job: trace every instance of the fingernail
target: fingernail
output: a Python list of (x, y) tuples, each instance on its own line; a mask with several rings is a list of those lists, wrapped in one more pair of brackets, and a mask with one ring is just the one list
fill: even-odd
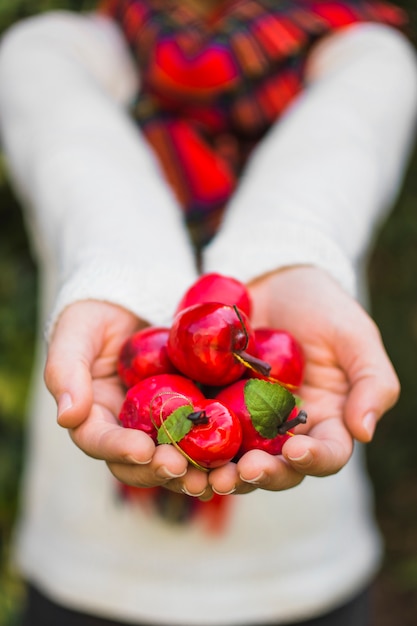
[(135, 457), (131, 455), (127, 455), (125, 458), (125, 460), (129, 463), (131, 463), (137, 465), (146, 465), (148, 464), (152, 461), (152, 457), (146, 460), (142, 460)]
[(376, 416), (374, 412), (368, 412), (364, 417), (362, 421), (362, 425), (366, 432), (370, 440), (373, 436), (375, 431), (377, 421)]
[(236, 490), (236, 487), (234, 487), (228, 491), (226, 492), (221, 492), (217, 490), (212, 487), (212, 491), (215, 493), (220, 496), (225, 496), (233, 494)]
[(65, 412), (70, 409), (72, 408), (73, 404), (71, 395), (67, 392), (65, 392), (59, 397), (58, 404), (58, 418)]
[(205, 493), (206, 489), (204, 488), (201, 492), (197, 493), (192, 493), (188, 491), (186, 487), (182, 487), (181, 489), (182, 493), (188, 496), (194, 497), (196, 498), (200, 497)]
[(181, 477), (185, 475), (187, 471), (186, 467), (183, 472), (179, 473), (174, 473), (169, 470), (164, 466), (162, 466), (155, 471), (156, 475), (160, 478), (175, 479)]
[(304, 453), (298, 456), (288, 456), (288, 459), (301, 465), (307, 465), (311, 462), (313, 457), (310, 451), (308, 450), (307, 449)]
[(265, 477), (265, 473), (263, 470), (260, 474), (255, 477), (251, 479), (244, 478), (244, 477), (240, 475), (240, 479), (243, 481), (247, 483), (256, 485), (262, 482), (264, 482)]

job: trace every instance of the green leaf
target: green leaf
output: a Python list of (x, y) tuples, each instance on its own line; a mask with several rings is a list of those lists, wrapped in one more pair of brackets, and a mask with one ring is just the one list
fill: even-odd
[(178, 442), (182, 440), (185, 435), (190, 431), (193, 426), (192, 421), (188, 419), (188, 415), (193, 412), (193, 407), (189, 404), (178, 408), (172, 412), (169, 416), (163, 423), (158, 430), (157, 440), (159, 444)]
[(296, 403), (293, 395), (285, 388), (280, 384), (260, 379), (249, 379), (244, 388), (244, 393), (245, 403), (251, 417), (253, 425), (260, 435), (268, 439), (274, 438), (278, 433), (278, 428), (288, 417)]

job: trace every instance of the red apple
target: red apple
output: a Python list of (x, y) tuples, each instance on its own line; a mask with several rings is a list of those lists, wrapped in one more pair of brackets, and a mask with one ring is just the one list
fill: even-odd
[[(269, 377), (293, 390), (299, 389), (303, 379), (305, 362), (302, 348), (295, 338), (286, 330), (265, 328), (258, 328), (254, 330), (254, 335), (257, 353), (259, 358), (269, 363), (271, 367)], [(254, 377), (263, 378), (262, 374), (258, 372), (252, 371), (250, 375)]]
[(195, 304), (206, 302), (216, 302), (232, 306), (235, 305), (250, 318), (252, 305), (249, 293), (245, 285), (234, 278), (216, 273), (208, 273), (203, 275), (186, 291), (177, 308), (176, 313)]
[(240, 457), (251, 449), (260, 449), (274, 455), (280, 454), (284, 443), (291, 436), (288, 432), (290, 428), (294, 428), (297, 424), (306, 422), (306, 414), (297, 410), (294, 396), (284, 387), (276, 383), (258, 379), (249, 379), (238, 381), (226, 387), (217, 394), (216, 398), (230, 408), (237, 416), (240, 421), (242, 429), (242, 442), (236, 458)]
[[(179, 410), (174, 413), (166, 419), (159, 429), (158, 436), (158, 443), (175, 443), (182, 450), (192, 463), (207, 469), (219, 467), (227, 463), (233, 459), (240, 448), (242, 437), (241, 423), (231, 409), (216, 399), (208, 399), (196, 402), (192, 411)], [(175, 437), (171, 434), (175, 432)]]
[(145, 431), (156, 443), (158, 429), (162, 419), (165, 420), (172, 412), (180, 407), (188, 407), (192, 412), (195, 403), (205, 400), (204, 395), (192, 381), (182, 376), (175, 374), (162, 374), (144, 379), (128, 390), (118, 418), (124, 427)]
[(179, 312), (175, 317), (169, 333), (168, 346), (168, 356), (172, 362), (182, 374), (205, 385), (222, 386), (230, 383), (241, 377), (245, 371), (246, 367), (262, 367), (262, 371), (267, 374), (269, 370), (268, 366), (257, 359), (254, 341), (254, 334), (247, 316), (235, 307), (218, 303), (202, 303), (187, 308)]
[(120, 352), (117, 366), (119, 377), (127, 388), (131, 387), (145, 378), (161, 374), (170, 373), (178, 373), (176, 369), (169, 359), (167, 351), (167, 345), (169, 333), (169, 328), (159, 327), (148, 327), (138, 331), (128, 338), (123, 345)]

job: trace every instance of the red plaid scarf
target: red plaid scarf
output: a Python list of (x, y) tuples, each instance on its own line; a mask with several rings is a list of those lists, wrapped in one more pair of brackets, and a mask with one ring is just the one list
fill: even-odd
[[(407, 22), (404, 13), (394, 6), (375, 0), (226, 0), (205, 20), (180, 0), (106, 0), (101, 8), (121, 25), (139, 67), (141, 88), (133, 113), (157, 155), (182, 207), (197, 251), (210, 239), (218, 227), (223, 209), (235, 189), (250, 151), (303, 88), (303, 72), (307, 56), (313, 44), (322, 36), (355, 23), (367, 21), (402, 26)], [(217, 496), (207, 503), (159, 488), (146, 490), (123, 487), (121, 493), (131, 499), (138, 499), (142, 506), (158, 509), (163, 516), (174, 521), (184, 521), (197, 515), (213, 531), (222, 529), (231, 499)]]
[(212, 236), (218, 226), (222, 210), (235, 189), (250, 150), (302, 89), (304, 64), (311, 46), (321, 37), (332, 31), (363, 21), (383, 22), (398, 26), (405, 22), (405, 15), (397, 8), (377, 0), (226, 0), (205, 20), (180, 0), (110, 0), (105, 3), (106, 9), (121, 25), (139, 68), (142, 88), (133, 111), (146, 136), (158, 155), (168, 180), (172, 185), (183, 208), (196, 246), (204, 245)]

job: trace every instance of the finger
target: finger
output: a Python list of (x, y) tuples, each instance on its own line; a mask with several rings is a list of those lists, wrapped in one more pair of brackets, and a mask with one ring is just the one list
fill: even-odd
[(151, 460), (144, 465), (132, 464), (128, 462), (108, 462), (108, 465), (113, 474), (121, 481), (134, 486), (145, 487), (160, 486), (165, 484), (174, 479), (179, 478), (185, 475), (187, 471), (187, 460), (170, 445), (161, 445), (156, 447)]
[[(213, 494), (208, 484), (207, 474), (187, 465), (186, 459), (176, 451), (173, 447), (168, 445), (166, 448), (172, 448), (172, 460), (169, 459), (169, 454), (158, 455), (155, 453), (154, 457), (150, 463), (145, 465), (136, 465), (129, 463), (108, 463), (109, 469), (118, 480), (127, 484), (138, 487), (146, 487), (163, 486), (172, 491), (203, 499), (210, 499)], [(174, 457), (178, 454), (185, 462), (185, 466)], [(158, 451), (165, 446), (158, 446), (156, 452)]]
[(393, 371), (384, 376), (380, 376), (377, 374), (364, 376), (361, 380), (357, 381), (352, 388), (346, 406), (345, 417), (346, 415), (346, 423), (355, 439), (362, 442), (368, 442), (372, 440), (377, 423), (381, 418), (398, 400), (400, 387), (398, 379)]
[(146, 469), (155, 473), (156, 477), (164, 479), (164, 485), (172, 491), (181, 492), (194, 497), (202, 497), (206, 492), (208, 485), (208, 473), (190, 465), (186, 457), (177, 449), (173, 445), (167, 444), (157, 445), (152, 461)]
[(372, 439), (376, 425), (383, 415), (397, 403), (400, 393), (400, 382), (390, 361), (381, 359), (370, 374), (365, 374), (354, 383), (346, 405), (346, 422), (354, 437), (360, 441), (367, 442)]
[(156, 446), (152, 459), (144, 465), (132, 464), (129, 457), (124, 457), (122, 462), (109, 462), (108, 466), (112, 473), (121, 481), (137, 487), (143, 487), (164, 486), (172, 491), (208, 500), (213, 495), (208, 485), (208, 474), (188, 464), (187, 459), (173, 446), (169, 444)]
[[(375, 326), (373, 324), (367, 333), (361, 333), (357, 347), (354, 343), (350, 343), (350, 349), (355, 356), (351, 361), (347, 363), (346, 369), (351, 385), (345, 408), (345, 420), (348, 428), (354, 438), (363, 442), (368, 442), (372, 439), (377, 422), (397, 401), (400, 393), (400, 383), (383, 345), (379, 332)], [(349, 359), (350, 355), (349, 350), (345, 355), (345, 359)]]
[(184, 477), (176, 481), (170, 481), (168, 487), (172, 489), (178, 490), (187, 495), (196, 497), (202, 500), (209, 500), (214, 495), (209, 485), (208, 480), (209, 473), (198, 469), (190, 465), (187, 472)]
[(113, 415), (104, 407), (94, 404), (87, 419), (79, 426), (70, 431), (71, 437), (75, 444), (89, 456), (98, 459), (108, 462), (142, 464), (146, 464), (151, 461), (155, 450), (155, 445), (150, 437), (141, 431), (125, 428), (117, 424)]
[(272, 491), (279, 491), (289, 489), (296, 486), (303, 480), (304, 476), (288, 463), (284, 456), (280, 455), (274, 456), (260, 450), (252, 450), (244, 455), (238, 462), (237, 467), (239, 478), (239, 482), (237, 486), (237, 490), (240, 494), (245, 485)]
[(238, 472), (236, 463), (231, 462), (223, 466), (215, 469), (210, 472), (209, 479), (209, 483), (214, 493), (221, 495), (229, 495), (235, 493), (248, 493), (258, 488), (247, 483), (242, 484)]
[(340, 418), (329, 418), (315, 425), (310, 432), (310, 436), (304, 435), (297, 435), (289, 439), (284, 445), (282, 451), (283, 456), (293, 469), (302, 474), (316, 476), (327, 476), (336, 473), (348, 462), (353, 450), (353, 440)]
[[(95, 347), (91, 339), (91, 333), (81, 324), (72, 319), (72, 315), (68, 313), (67, 315), (63, 315), (59, 321), (49, 348), (44, 373), (45, 384), (56, 400), (58, 409), (58, 422), (62, 427), (73, 428), (80, 424), (88, 415), (92, 406), (93, 396), (91, 372), (91, 365), (95, 355)], [(74, 332), (73, 328), (77, 328), (77, 332)]]

